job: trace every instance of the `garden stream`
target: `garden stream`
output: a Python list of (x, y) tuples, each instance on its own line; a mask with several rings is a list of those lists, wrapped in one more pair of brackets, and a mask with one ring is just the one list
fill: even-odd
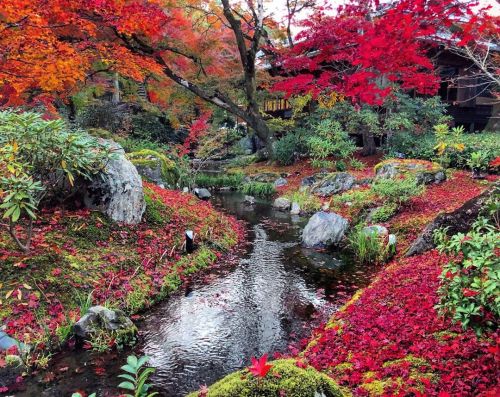
[[(212, 200), (216, 206), (246, 222), (249, 233), (249, 246), (232, 265), (220, 265), (185, 286), (167, 300), (148, 311), (138, 323), (140, 331), (139, 343), (132, 351), (138, 355), (146, 354), (151, 358), (149, 362), (157, 371), (150, 381), (162, 396), (176, 397), (183, 396), (205, 384), (209, 385), (231, 372), (249, 365), (251, 357), (278, 352), (290, 353), (290, 346), (297, 346), (300, 340), (309, 336), (313, 326), (337, 309), (341, 301), (352, 295), (355, 290), (368, 284), (376, 268), (366, 269), (338, 253), (324, 253), (303, 249), (300, 245), (300, 233), (307, 219), (274, 210), (268, 202), (259, 199), (254, 206), (244, 204), (242, 194), (231, 192), (215, 194)], [(30, 379), (16, 396), (70, 396), (74, 391), (97, 392), (99, 397), (116, 393), (120, 368), (132, 350), (102, 354), (81, 350), (57, 353), (48, 369), (40, 372)]]

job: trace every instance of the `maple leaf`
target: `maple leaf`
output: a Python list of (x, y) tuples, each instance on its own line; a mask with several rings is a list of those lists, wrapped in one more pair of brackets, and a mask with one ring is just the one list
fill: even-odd
[(267, 363), (268, 354), (264, 354), (263, 356), (258, 359), (254, 357), (251, 358), (252, 365), (247, 369), (256, 377), (260, 378), (264, 378), (272, 367), (272, 365)]

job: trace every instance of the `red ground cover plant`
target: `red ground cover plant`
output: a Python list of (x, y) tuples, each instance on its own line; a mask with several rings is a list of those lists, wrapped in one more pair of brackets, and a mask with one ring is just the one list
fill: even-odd
[(497, 377), (500, 359), (498, 346), (500, 335), (497, 331), (478, 341), (473, 331), (463, 331), (460, 326), (438, 316), (434, 307), (438, 302), (437, 290), (439, 282), (438, 277), (447, 258), (433, 251), (421, 255), (396, 261), (379, 275), (375, 282), (355, 297), (343, 310), (339, 311), (323, 329), (319, 331), (305, 352), (305, 356), (310, 364), (328, 373), (342, 385), (350, 386), (355, 395), (400, 395), (437, 396), (498, 395)]
[[(0, 278), (0, 323), (6, 324), (6, 332), (17, 339), (33, 346), (39, 352), (58, 346), (66, 334), (67, 329), (80, 315), (79, 300), (84, 299), (91, 293), (92, 304), (108, 303), (122, 308), (131, 314), (144, 309), (174, 290), (189, 276), (214, 263), (227, 251), (243, 240), (244, 228), (235, 218), (223, 215), (213, 209), (210, 203), (200, 201), (192, 195), (163, 189), (151, 184), (144, 183), (147, 193), (160, 205), (158, 215), (164, 218), (164, 224), (142, 223), (136, 226), (126, 226), (113, 224), (100, 213), (84, 210), (67, 212), (64, 216), (57, 210), (48, 210), (42, 213), (36, 223), (32, 251), (27, 255), (15, 250), (6, 233), (0, 232), (0, 260), (2, 264)], [(193, 230), (198, 247), (192, 255), (183, 253), (184, 232), (189, 229)]]
[[(463, 331), (460, 325), (454, 325), (448, 320), (439, 317), (434, 307), (439, 301), (437, 291), (443, 264), (447, 262), (447, 258), (436, 251), (405, 259), (400, 257), (425, 226), (440, 213), (453, 211), (485, 190), (487, 185), (473, 180), (466, 171), (453, 171), (446, 182), (436, 185), (428, 185), (423, 195), (411, 199), (398, 214), (385, 224), (390, 230), (398, 233), (398, 258), (386, 267), (369, 287), (359, 292), (324, 326), (316, 332), (304, 354), (309, 363), (319, 369), (328, 373), (340, 384), (350, 387), (356, 395), (413, 396), (467, 396), (472, 395), (497, 396), (500, 392), (497, 381), (500, 358), (500, 335), (497, 331), (478, 340), (473, 331)], [(489, 177), (490, 182), (498, 177)]]

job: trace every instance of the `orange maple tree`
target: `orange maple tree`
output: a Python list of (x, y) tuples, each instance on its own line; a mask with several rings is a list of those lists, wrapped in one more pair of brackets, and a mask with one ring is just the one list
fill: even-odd
[(112, 72), (139, 81), (151, 76), (152, 100), (161, 103), (166, 91), (173, 89), (165, 80), (174, 82), (204, 101), (228, 111), (247, 122), (265, 142), (272, 136), (260, 113), (257, 97), (257, 54), (269, 40), (267, 26), (274, 27), (272, 20), (264, 14), (263, 1), (230, 4), (229, 0), (215, 1), (187, 0), (179, 1), (161, 0), (3, 0), (0, 7), (0, 105), (9, 106), (41, 102), (49, 106), (53, 98), (66, 98), (85, 83), (88, 77), (101, 71)]

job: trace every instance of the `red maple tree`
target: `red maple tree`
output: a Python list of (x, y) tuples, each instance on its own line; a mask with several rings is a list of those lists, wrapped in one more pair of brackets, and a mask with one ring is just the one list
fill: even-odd
[(327, 15), (324, 10), (319, 10), (304, 23), (304, 28), (298, 36), (296, 45), (283, 51), (281, 64), (289, 76), (274, 86), (275, 90), (284, 91), (287, 95), (306, 93), (318, 94), (325, 91), (335, 91), (348, 97), (358, 104), (381, 105), (386, 97), (398, 89), (414, 90), (419, 94), (435, 94), (439, 86), (439, 79), (428, 50), (439, 44), (463, 46), (478, 38), (477, 23), (481, 19), (481, 26), (491, 26), (491, 18), (484, 9), (472, 11), (474, 4), (469, 1), (443, 0), (401, 0), (383, 4), (378, 0), (349, 0), (346, 5), (340, 6), (334, 16)]

